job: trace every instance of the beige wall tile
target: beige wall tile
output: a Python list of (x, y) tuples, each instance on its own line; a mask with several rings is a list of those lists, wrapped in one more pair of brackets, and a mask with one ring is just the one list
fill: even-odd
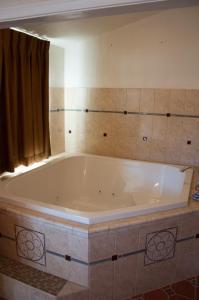
[(176, 250), (176, 258), (177, 256), (176, 263), (176, 267), (175, 278), (174, 280), (175, 282), (198, 276), (199, 270), (198, 256), (199, 254), (199, 239), (194, 239), (196, 240), (189, 241), (185, 241), (178, 244), (177, 243)]
[(138, 137), (136, 141), (136, 146), (135, 159), (140, 160), (150, 160), (150, 150), (151, 140), (149, 137), (147, 141), (143, 141), (143, 137)]
[(114, 264), (111, 260), (110, 262), (105, 262), (101, 264), (97, 264), (90, 267), (89, 273), (90, 283), (90, 289), (89, 300), (104, 300), (104, 299), (108, 300), (112, 300), (113, 293), (114, 279)]
[(49, 121), (50, 133), (51, 151), (52, 155), (53, 155), (64, 152), (65, 150), (65, 116), (64, 112), (50, 112), (50, 117)]
[(9, 237), (14, 238), (15, 238), (15, 230), (14, 223), (15, 225), (18, 221), (18, 217), (16, 216), (5, 214), (7, 213), (0, 212), (0, 230), (1, 234), (2, 234)]
[(173, 136), (168, 136), (167, 139), (166, 156), (166, 162), (170, 163), (179, 164), (181, 163), (181, 159), (180, 158), (181, 152), (180, 152), (183, 146), (183, 142), (181, 138), (180, 137), (176, 137), (172, 135)]
[(9, 257), (13, 259), (17, 259), (16, 245), (15, 241), (10, 240), (2, 238), (0, 240), (0, 255), (2, 256)]
[(168, 118), (165, 117), (155, 116), (153, 118), (153, 129), (152, 136), (154, 140), (156, 140), (161, 141), (166, 139), (168, 130)]
[(166, 162), (166, 153), (167, 145), (166, 141), (160, 140), (153, 141), (155, 140), (153, 140), (150, 144), (150, 159), (151, 161), (162, 162)]
[(140, 111), (143, 112), (151, 113), (154, 112), (154, 104), (155, 100), (154, 93), (154, 89), (141, 89), (141, 93), (140, 106)]
[(91, 88), (93, 89), (88, 89), (88, 95), (89, 107), (90, 109), (107, 110), (112, 110), (121, 111), (125, 110), (126, 102), (126, 89), (122, 89), (118, 88), (117, 89), (107, 88)]
[(115, 148), (115, 152), (114, 152), (116, 157), (132, 159), (136, 157), (135, 156), (137, 152), (137, 138), (135, 137), (130, 137), (124, 136), (119, 138), (119, 139), (115, 136), (113, 140), (113, 143)]
[(180, 217), (181, 227), (181, 237), (185, 238), (189, 237), (194, 236), (199, 233), (199, 212), (191, 212), (193, 213), (186, 214)]
[(181, 138), (184, 136), (183, 127), (183, 119), (181, 118), (169, 117), (168, 120), (168, 129), (167, 134), (168, 136), (178, 138), (176, 137)]
[(185, 112), (186, 94), (186, 90), (184, 90), (172, 89), (171, 91), (169, 105), (169, 112), (173, 114), (184, 114)]
[(194, 143), (193, 140), (191, 145), (187, 145), (185, 141), (181, 150), (180, 156), (180, 160), (181, 164), (194, 165), (198, 165), (199, 161), (199, 155), (198, 157), (199, 149), (199, 145)]
[(199, 115), (199, 90), (186, 90), (186, 95), (185, 110), (186, 114), (187, 114)]
[(116, 230), (116, 254), (120, 255), (128, 253), (130, 253), (137, 250), (138, 248), (139, 234), (138, 236), (139, 228), (140, 227), (134, 226), (129, 226), (124, 228)]
[(83, 109), (88, 108), (88, 92), (87, 88), (67, 88), (66, 91), (66, 100), (65, 107), (68, 109)]
[(189, 118), (183, 118), (182, 121), (183, 125), (182, 123), (183, 136), (188, 140), (192, 140), (192, 139), (196, 142), (198, 141), (199, 143), (198, 131), (199, 133), (199, 119)]
[(114, 280), (113, 299), (116, 300), (122, 300), (129, 299), (132, 297), (136, 295), (136, 280), (137, 260), (137, 255), (131, 255), (133, 256), (122, 257), (117, 260), (114, 264)]
[(170, 96), (171, 93), (169, 89), (155, 89), (155, 97), (154, 108), (154, 112), (159, 113), (167, 113), (169, 112), (169, 108)]
[(142, 136), (151, 137), (152, 135), (153, 121), (153, 117), (151, 116), (141, 116), (139, 117), (139, 121), (138, 136), (144, 137)]
[(132, 112), (139, 112), (140, 110), (141, 91), (141, 89), (132, 88), (128, 88), (126, 92), (127, 93), (127, 97), (126, 108), (125, 110)]
[(166, 286), (174, 282), (175, 278), (176, 263), (176, 259), (175, 258), (164, 261), (146, 266), (144, 266), (144, 254), (142, 254), (144, 253), (138, 254), (137, 260), (137, 270), (136, 289), (136, 293), (137, 295)]
[(86, 265), (76, 262), (71, 262), (71, 271), (69, 275), (68, 280), (72, 282), (77, 283), (83, 286), (88, 287), (89, 283), (89, 267)]
[(93, 261), (102, 260), (106, 258), (110, 258), (114, 255), (116, 254), (115, 239), (115, 235), (110, 231), (105, 231), (105, 232), (94, 234), (93, 233), (90, 237), (89, 235), (89, 261)]
[(88, 262), (88, 238), (86, 238), (80, 235), (72, 234), (74, 235), (70, 235), (70, 254), (73, 258), (84, 261), (84, 262)]
[[(168, 163), (189, 164), (195, 165), (199, 163), (198, 153), (199, 141), (198, 133), (199, 129), (199, 120), (191, 118), (155, 116), (142, 115), (142, 116), (128, 114), (102, 113), (66, 112), (66, 151), (73, 152), (83, 152), (127, 158), (131, 158), (143, 160), (150, 160)], [(146, 112), (186, 114), (189, 104), (193, 107), (188, 109), (189, 114), (191, 110), (197, 112), (196, 105), (198, 97), (198, 90), (158, 89), (122, 89), (112, 88), (96, 89), (92, 88), (86, 93), (84, 87), (78, 91), (74, 88), (72, 93), (74, 98), (88, 99), (89, 108), (93, 109), (116, 110), (123, 111), (125, 110), (138, 112), (141, 111)], [(57, 125), (52, 130), (51, 136), (53, 147), (60, 147), (53, 152), (63, 151), (64, 143), (64, 136), (57, 120), (51, 121)], [(142, 141), (143, 136), (148, 136), (148, 143)], [(192, 145), (188, 147), (186, 142), (191, 139)], [(68, 130), (72, 130), (72, 136), (68, 135)], [(58, 133), (55, 128), (60, 128)], [(102, 137), (105, 132), (107, 137)], [(76, 98), (74, 95), (80, 93)]]
[(49, 108), (51, 109), (55, 109), (60, 108), (58, 109), (64, 108), (64, 88), (60, 88), (50, 87), (49, 92)]

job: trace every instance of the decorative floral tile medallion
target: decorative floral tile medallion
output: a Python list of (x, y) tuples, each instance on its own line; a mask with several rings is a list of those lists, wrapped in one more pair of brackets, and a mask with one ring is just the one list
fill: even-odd
[(18, 256), (28, 260), (42, 265), (46, 265), (46, 257), (45, 240), (45, 236), (43, 233), (26, 228), (25, 228), (21, 226), (15, 225), (16, 242), (16, 246), (17, 254)]
[(163, 230), (151, 233), (148, 233), (146, 237), (146, 244), (145, 251), (144, 264), (147, 265), (159, 262), (173, 258), (175, 254), (175, 250), (177, 233), (177, 229), (175, 226), (174, 228), (170, 228)]

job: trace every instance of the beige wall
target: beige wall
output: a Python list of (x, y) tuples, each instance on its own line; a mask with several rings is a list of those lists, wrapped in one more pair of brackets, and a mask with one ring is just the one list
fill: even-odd
[[(141, 13), (136, 18), (134, 13), (128, 20), (128, 24), (124, 26), (118, 26), (118, 28), (95, 37), (87, 38), (79, 37), (71, 39), (66, 45), (65, 85), (69, 87), (103, 87), (116, 88), (120, 87), (147, 88), (193, 88), (197, 89), (199, 86), (199, 62), (198, 58), (199, 48), (199, 36), (198, 32), (199, 24), (199, 7), (186, 8), (160, 11), (161, 12)], [(98, 21), (95, 25), (100, 26)], [(95, 26), (93, 22), (91, 26)]]

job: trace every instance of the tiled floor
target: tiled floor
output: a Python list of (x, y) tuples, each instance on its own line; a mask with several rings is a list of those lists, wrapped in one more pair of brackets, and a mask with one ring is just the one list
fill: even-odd
[(137, 296), (130, 299), (128, 300), (199, 300), (199, 276), (194, 278), (193, 278), (173, 284), (169, 286), (150, 292), (143, 295)]

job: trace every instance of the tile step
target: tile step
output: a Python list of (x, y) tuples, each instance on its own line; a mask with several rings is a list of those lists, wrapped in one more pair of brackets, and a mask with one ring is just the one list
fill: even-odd
[(62, 278), (49, 274), (26, 265), (20, 262), (4, 257), (0, 256), (0, 297), (5, 298), (8, 300), (74, 300), (88, 300), (88, 289), (77, 284), (66, 280)]

